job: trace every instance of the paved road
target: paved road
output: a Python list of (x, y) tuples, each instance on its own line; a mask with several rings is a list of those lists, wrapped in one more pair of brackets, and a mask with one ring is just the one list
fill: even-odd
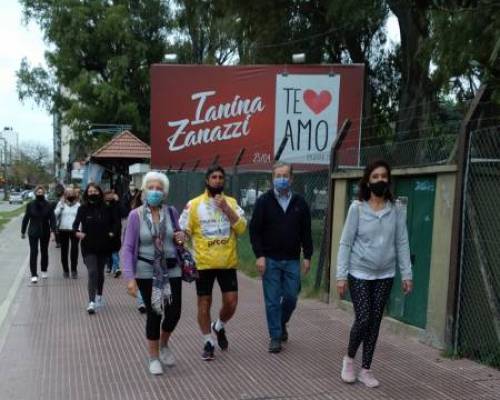
[[(441, 358), (440, 352), (414, 341), (382, 332), (373, 367), (382, 383), (380, 388), (371, 391), (360, 384), (346, 385), (339, 380), (341, 360), (345, 352), (351, 316), (318, 301), (302, 301), (289, 327), (290, 340), (281, 354), (273, 356), (267, 352), (267, 340), (261, 283), (240, 275), (240, 301), (235, 318), (226, 326), (231, 347), (224, 353), (217, 351), (215, 361), (208, 363), (200, 360), (202, 341), (196, 323), (196, 299), (193, 285), (183, 285), (183, 316), (172, 338), (171, 346), (177, 357), (177, 367), (168, 369), (162, 377), (152, 377), (146, 370), (146, 350), (144, 334), (144, 316), (138, 313), (121, 279), (107, 278), (105, 285), (106, 307), (90, 317), (85, 310), (87, 300), (85, 268), (80, 264), (78, 280), (63, 280), (58, 251), (51, 242), (49, 278), (36, 285), (29, 285), (26, 257), (28, 245), (18, 239), (16, 221), (0, 237), (0, 243), (9, 242), (0, 251), (0, 260), (17, 259), (16, 272), (21, 268), (21, 283), (5, 324), (8, 328), (0, 347), (0, 399), (17, 400), (97, 400), (171, 400), (177, 399), (226, 400), (337, 400), (365, 399), (370, 400), (498, 400), (500, 391), (500, 372), (466, 360), (452, 360)], [(221, 300), (217, 294), (215, 304)], [(17, 233), (11, 237), (9, 230)], [(2, 272), (0, 280), (6, 279)]]
[(16, 204), (9, 205), (8, 201), (2, 201), (4, 200), (0, 201), (0, 212), (11, 211), (12, 211), (20, 207), (24, 207), (24, 205)]

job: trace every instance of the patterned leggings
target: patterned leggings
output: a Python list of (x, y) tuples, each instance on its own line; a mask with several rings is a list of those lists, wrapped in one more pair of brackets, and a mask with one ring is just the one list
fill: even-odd
[(348, 356), (354, 358), (361, 343), (363, 343), (362, 367), (366, 369), (370, 369), (374, 353), (385, 306), (390, 294), (394, 278), (374, 280), (364, 280), (355, 278), (349, 274), (348, 280), (351, 297), (355, 313), (355, 320), (351, 329), (348, 350)]

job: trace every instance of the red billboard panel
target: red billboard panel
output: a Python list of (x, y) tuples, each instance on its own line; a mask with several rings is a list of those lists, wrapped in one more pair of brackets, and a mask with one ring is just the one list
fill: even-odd
[[(189, 169), (197, 164), (201, 168), (209, 166), (216, 158), (221, 166), (232, 166), (241, 149), (245, 149), (240, 165), (257, 170), (268, 167), (283, 142), (285, 143), (280, 159), (295, 164), (315, 166), (328, 164), (330, 148), (343, 121), (348, 118), (353, 122), (343, 145), (346, 149), (359, 148), (362, 111), (364, 70), (363, 65), (251, 66), (226, 66), (170, 65), (160, 64), (151, 66), (151, 129), (152, 167), (160, 169)], [(357, 164), (357, 154), (353, 153), (348, 163)]]

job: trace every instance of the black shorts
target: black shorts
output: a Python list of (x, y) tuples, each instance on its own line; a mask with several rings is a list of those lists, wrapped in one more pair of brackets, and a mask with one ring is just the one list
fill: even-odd
[(237, 274), (236, 269), (233, 268), (229, 269), (213, 269), (199, 270), (199, 279), (196, 280), (196, 288), (198, 296), (211, 296), (215, 279), (217, 279), (222, 293), (231, 292), (237, 292), (238, 290)]

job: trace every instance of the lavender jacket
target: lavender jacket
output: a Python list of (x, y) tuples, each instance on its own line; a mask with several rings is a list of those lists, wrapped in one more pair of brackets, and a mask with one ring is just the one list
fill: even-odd
[[(141, 218), (139, 214), (139, 210), (142, 210), (142, 206), (131, 211), (128, 217), (124, 238), (122, 246), (121, 257), (123, 261), (123, 273), (126, 279), (129, 280), (135, 279), (136, 269), (139, 251), (140, 229), (140, 224)], [(178, 221), (179, 217), (178, 211), (172, 206), (171, 206), (175, 220)], [(170, 218), (168, 211), (166, 216)], [(174, 230), (175, 232), (175, 225)]]

